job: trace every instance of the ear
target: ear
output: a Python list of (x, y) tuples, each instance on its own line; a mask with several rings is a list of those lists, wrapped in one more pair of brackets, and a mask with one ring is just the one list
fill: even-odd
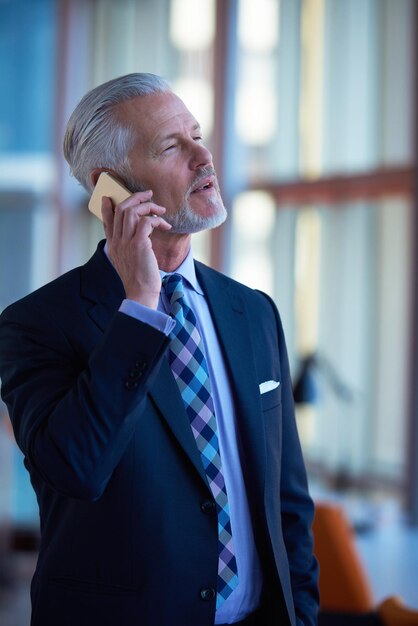
[(106, 172), (113, 176), (114, 179), (120, 180), (120, 178), (112, 169), (106, 168), (96, 168), (90, 172), (90, 179), (93, 184), (93, 186), (96, 186), (97, 181), (99, 177), (102, 172)]
[(96, 186), (97, 181), (101, 173), (105, 171), (107, 172), (110, 171), (104, 168), (96, 168), (90, 172), (90, 179), (94, 187), (95, 186)]

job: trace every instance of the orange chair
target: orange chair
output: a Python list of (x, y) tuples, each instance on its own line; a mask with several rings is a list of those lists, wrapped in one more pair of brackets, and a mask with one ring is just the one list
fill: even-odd
[(364, 613), (374, 611), (375, 607), (372, 590), (359, 556), (355, 543), (353, 532), (342, 508), (335, 503), (316, 503), (315, 515), (313, 524), (314, 546), (314, 551), (320, 565), (319, 582), (319, 587), (321, 602), (320, 607), (322, 611), (337, 612)]
[(418, 626), (418, 611), (407, 607), (400, 597), (394, 596), (387, 599), (380, 604), (377, 609), (377, 613), (381, 621), (384, 626)]
[(333, 503), (316, 503), (313, 527), (314, 541), (314, 551), (319, 563), (320, 572), (319, 576), (320, 606), (320, 624), (337, 625), (375, 624), (376, 620), (383, 626), (418, 626), (418, 610), (408, 608), (398, 596), (391, 596), (376, 606), (370, 584), (355, 544), (353, 531), (341, 506)]

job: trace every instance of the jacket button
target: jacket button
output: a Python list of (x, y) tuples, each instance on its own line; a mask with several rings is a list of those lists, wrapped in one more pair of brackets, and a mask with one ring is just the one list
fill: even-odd
[(130, 378), (139, 378), (141, 375), (141, 373), (139, 369), (132, 369), (129, 374)]
[(125, 385), (126, 389), (131, 390), (136, 388), (137, 386), (138, 388), (138, 381), (136, 380), (129, 380), (129, 379), (125, 381)]
[(216, 592), (214, 588), (202, 588), (200, 591), (200, 596), (202, 600), (207, 601), (214, 599), (216, 596)]
[(212, 500), (207, 500), (201, 503), (201, 509), (203, 513), (208, 514), (208, 515), (213, 513), (216, 512), (216, 505), (214, 501)]

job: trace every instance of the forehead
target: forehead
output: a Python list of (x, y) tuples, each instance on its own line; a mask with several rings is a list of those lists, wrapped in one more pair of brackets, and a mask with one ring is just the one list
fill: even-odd
[(179, 97), (169, 92), (136, 97), (120, 105), (118, 115), (122, 121), (132, 127), (134, 127), (138, 134), (138, 138), (150, 143), (157, 141), (167, 135), (188, 131), (197, 125), (196, 120)]

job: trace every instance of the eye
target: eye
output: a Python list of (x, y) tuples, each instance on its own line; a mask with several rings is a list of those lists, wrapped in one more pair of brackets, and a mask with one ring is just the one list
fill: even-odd
[(203, 137), (200, 135), (193, 137), (193, 140), (197, 142), (201, 142), (203, 141)]
[(163, 149), (163, 153), (169, 152), (169, 151), (173, 150), (176, 146), (176, 144), (172, 144)]

